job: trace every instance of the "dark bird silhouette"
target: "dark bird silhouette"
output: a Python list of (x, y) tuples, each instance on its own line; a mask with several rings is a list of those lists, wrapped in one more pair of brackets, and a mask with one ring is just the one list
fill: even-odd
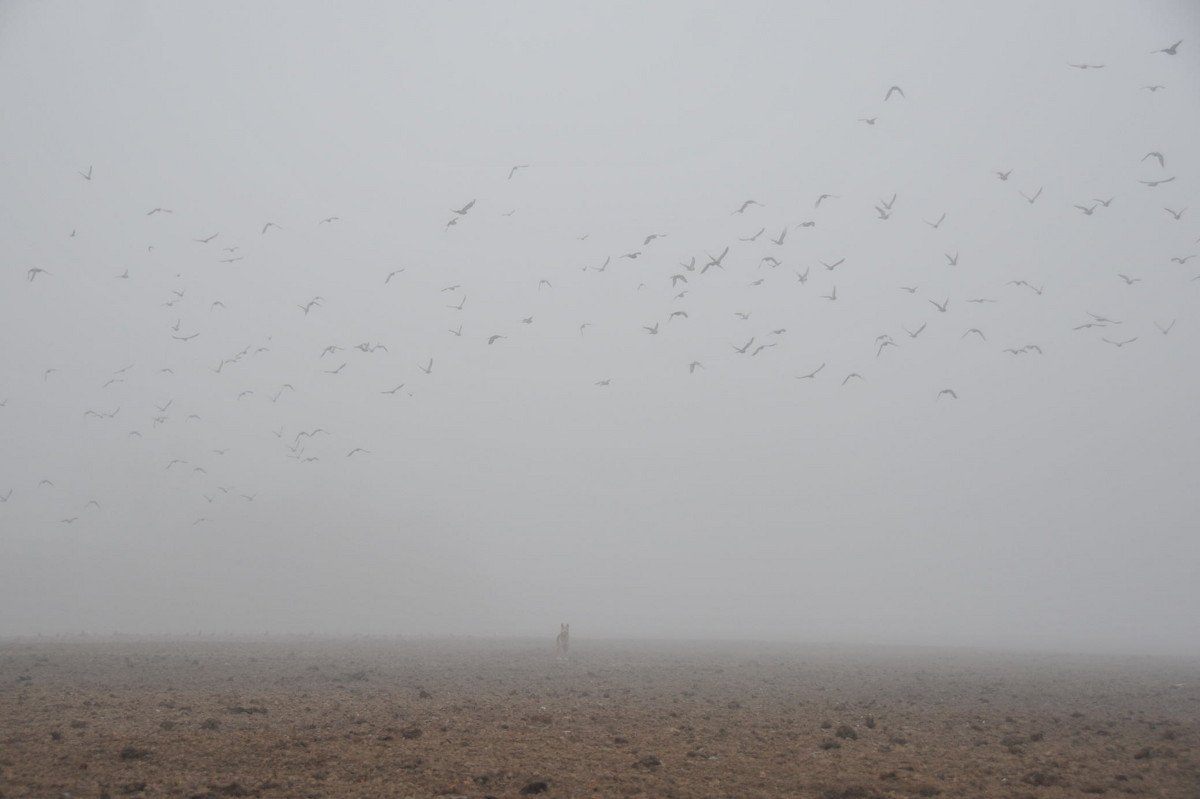
[(744, 346), (740, 348), (733, 346), (733, 349), (740, 354), (746, 354), (750, 347), (754, 343), (755, 339), (753, 336)]
[(1164, 211), (1172, 215), (1175, 220), (1179, 221), (1184, 213), (1189, 209), (1185, 208), (1177, 212), (1170, 208), (1164, 208)]
[(857, 372), (848, 374), (842, 382), (843, 387), (851, 378), (857, 378), (861, 380), (866, 380)]
[(1110, 340), (1106, 338), (1102, 338), (1102, 341), (1113, 345), (1120, 348), (1137, 340), (1137, 336), (1129, 339), (1118, 341)]
[(453, 213), (463, 216), (467, 214), (470, 209), (475, 205), (476, 201), (474, 198), (460, 209), (451, 209)]
[(385, 284), (389, 283), (392, 277), (405, 271), (404, 269), (398, 269), (394, 270), (387, 275), (385, 279)]
[(887, 91), (884, 98), (885, 102), (889, 100), (894, 93), (898, 94), (902, 97), (906, 97), (901, 87), (892, 85)]
[(1027, 195), (1022, 192), (1018, 193), (1030, 204), (1034, 204), (1041, 194), (1043, 189), (1040, 187), (1034, 195), (1030, 196)]
[(940, 312), (945, 313), (947, 310), (949, 299), (948, 297), (944, 302), (940, 304), (935, 301), (931, 300), (928, 301), (936, 307)]
[(930, 222), (927, 220), (922, 220), (928, 225), (932, 228), (938, 229), (947, 216), (944, 212), (939, 219), (935, 222)]
[(1163, 335), (1167, 335), (1171, 330), (1174, 326), (1176, 320), (1172, 320), (1165, 328), (1156, 321), (1154, 323), (1156, 327)]
[(756, 241), (759, 236), (765, 231), (765, 226), (757, 232), (752, 236), (743, 238), (739, 238), (739, 241), (747, 242), (751, 242)]
[(951, 389), (946, 388), (940, 391), (936, 398), (939, 399), (943, 395), (948, 395), (954, 399), (958, 399), (957, 393)]
[(870, 126), (875, 126), (878, 116), (873, 118), (860, 118), (856, 120), (865, 123)]
[(431, 374), (432, 370), (433, 362), (433, 358), (431, 357), (427, 366), (422, 366), (418, 364), (418, 366), (426, 375)]
[(1144, 161), (1150, 158), (1155, 158), (1159, 163), (1161, 168), (1165, 168), (1165, 159), (1162, 153), (1157, 151), (1150, 151), (1140, 160), (1144, 162)]
[(846, 258), (842, 258), (832, 264), (821, 261), (818, 261), (829, 271), (833, 271), (840, 265), (844, 263), (845, 259)]
[(356, 447), (349, 452), (346, 457), (349, 457), (357, 453), (361, 452), (366, 454), (370, 454), (370, 451), (360, 447)]
[(1007, 171), (995, 171), (994, 174), (1002, 181), (1007, 181), (1014, 170), (1012, 168)]
[(160, 207), (157, 207), (147, 212), (147, 216), (153, 215), (157, 213), (173, 213), (172, 210)]
[(283, 228), (279, 225), (273, 222), (266, 222), (263, 227), (260, 235), (266, 233), (268, 229), (273, 227), (282, 230)]
[(88, 181), (92, 180), (93, 167), (90, 164), (87, 173), (79, 172), (78, 174), (84, 179)]
[(747, 208), (752, 205), (758, 206), (762, 206), (762, 204), (756, 201), (751, 199), (744, 202), (742, 204), (733, 214), (740, 214), (744, 213)]
[(787, 227), (784, 227), (779, 236), (778, 239), (769, 239), (778, 246), (782, 246), (786, 237), (787, 231), (788, 231)]
[(1157, 54), (1161, 53), (1173, 56), (1176, 55), (1178, 47), (1182, 44), (1183, 40), (1179, 40), (1168, 47), (1154, 51), (1150, 54)]
[(1139, 182), (1151, 188), (1156, 187), (1163, 184), (1171, 182), (1175, 180), (1174, 176), (1161, 180), (1153, 181), (1139, 180)]
[(510, 181), (517, 171), (521, 169), (527, 168), (530, 166), (527, 164), (519, 164), (511, 167), (508, 177)]
[(1105, 65), (1082, 64), (1078, 64), (1070, 63), (1069, 66), (1075, 68), (1083, 70), (1092, 69), (1102, 69)]

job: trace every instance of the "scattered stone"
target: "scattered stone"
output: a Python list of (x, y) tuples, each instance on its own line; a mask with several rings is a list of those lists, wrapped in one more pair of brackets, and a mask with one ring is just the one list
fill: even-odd
[(835, 732), (836, 737), (843, 739), (856, 740), (858, 739), (857, 732), (851, 727), (847, 725), (840, 725)]
[(535, 781), (529, 783), (519, 790), (519, 795), (532, 795), (544, 793), (549, 789), (548, 783), (544, 781)]
[(635, 767), (648, 768), (655, 768), (661, 765), (661, 761), (656, 757), (652, 755), (648, 755), (638, 760), (634, 765)]
[(228, 708), (228, 712), (235, 714), (245, 714), (249, 715), (256, 714), (267, 714), (267, 709), (260, 706), (232, 706)]
[(140, 760), (147, 759), (152, 753), (151, 751), (131, 746), (128, 746), (121, 750), (119, 757), (123, 760)]
[(401, 735), (404, 739), (413, 740), (420, 738), (422, 736), (423, 732), (421, 728), (416, 726), (411, 726), (401, 730)]
[(1134, 759), (1141, 760), (1147, 759), (1151, 758), (1153, 754), (1153, 750), (1149, 747), (1144, 747), (1133, 755)]
[(208, 730), (218, 730), (221, 726), (221, 721), (211, 717), (204, 720), (200, 725), (201, 729)]

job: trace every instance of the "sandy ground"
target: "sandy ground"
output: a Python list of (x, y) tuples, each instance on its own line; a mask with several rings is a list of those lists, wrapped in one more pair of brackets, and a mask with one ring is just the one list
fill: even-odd
[(1086, 795), (1200, 798), (1200, 661), (995, 654), (957, 651), (587, 642), (576, 639), (568, 663), (555, 662), (553, 638), (542, 641), (359, 639), (24, 639), (0, 640), (0, 797), (393, 797), (410, 796), (783, 797), (1077, 797)]

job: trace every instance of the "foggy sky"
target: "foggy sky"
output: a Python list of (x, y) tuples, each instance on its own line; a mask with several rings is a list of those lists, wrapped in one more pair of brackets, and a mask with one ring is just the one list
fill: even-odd
[(0, 633), (280, 632), (552, 636), (568, 620), (576, 636), (720, 637), (1197, 653), (1200, 610), (1197, 429), (1200, 286), (1200, 254), (1200, 12), (1190, 3), (668, 3), (146, 4), (11, 3), (0, 8), (0, 480), (0, 536)]

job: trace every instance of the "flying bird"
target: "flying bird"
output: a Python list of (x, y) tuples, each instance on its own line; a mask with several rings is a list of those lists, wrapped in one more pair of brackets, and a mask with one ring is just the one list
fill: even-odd
[(1083, 70), (1092, 69), (1102, 69), (1105, 65), (1082, 64), (1078, 64), (1070, 63), (1069, 66), (1075, 68)]
[(160, 207), (157, 207), (147, 212), (147, 216), (153, 215), (157, 213), (173, 213), (172, 210)]
[(828, 271), (832, 271), (846, 260), (842, 258), (832, 264), (821, 261), (819, 261)]
[(93, 168), (90, 164), (87, 173), (79, 172), (78, 174), (84, 179), (88, 181), (92, 181), (92, 174)]
[(927, 300), (932, 304), (940, 311), (938, 312), (946, 313), (949, 301), (948, 297), (944, 302), (940, 304), (932, 300)]
[(475, 205), (476, 201), (474, 198), (460, 209), (451, 209), (452, 212), (461, 216), (466, 215), (471, 208)]
[(1154, 323), (1155, 325), (1163, 335), (1167, 335), (1171, 330), (1174, 326), (1176, 320), (1172, 320), (1165, 328), (1156, 321)]
[(840, 198), (839, 196), (826, 193), (819, 195), (814, 205), (814, 208), (819, 208), (820, 204), (826, 199), (836, 199)]
[(359, 452), (365, 453), (366, 454), (370, 454), (370, 451), (360, 447), (358, 447), (353, 449), (348, 453), (346, 457), (349, 457)]
[(946, 388), (938, 392), (936, 399), (940, 399), (941, 395), (948, 395), (954, 399), (958, 399), (957, 393), (951, 389)]
[(406, 269), (397, 269), (389, 273), (385, 279), (385, 284), (389, 283), (394, 276), (404, 272)]
[(1155, 158), (1159, 163), (1161, 168), (1165, 168), (1165, 160), (1163, 154), (1157, 151), (1150, 151), (1140, 160), (1144, 162), (1144, 161), (1150, 158)]
[(272, 222), (266, 222), (261, 231), (260, 236), (266, 233), (268, 229), (273, 227), (282, 230), (282, 227), (276, 223)]
[(1139, 180), (1139, 182), (1151, 188), (1159, 186), (1159, 185), (1171, 182), (1175, 180), (1174, 176), (1161, 180), (1153, 181)]
[(517, 171), (521, 169), (527, 168), (530, 166), (527, 164), (514, 165), (516, 166), (511, 167), (508, 177), (510, 181)]
[(1095, 210), (1097, 206), (1095, 205), (1090, 206), (1076, 205), (1074, 207), (1081, 211), (1085, 215), (1093, 215)]
[(842, 383), (843, 387), (850, 379), (858, 377), (861, 380), (866, 380), (858, 373), (850, 373), (845, 378)]
[(816, 375), (825, 368), (826, 364), (823, 362), (819, 367), (810, 373), (796, 377), (796, 379), (810, 379), (815, 378)]
[(1113, 345), (1121, 349), (1124, 346), (1137, 340), (1137, 336), (1123, 341), (1118, 341), (1110, 340), (1106, 338), (1102, 338), (1102, 341)]
[(27, 269), (27, 278), (28, 282), (33, 282), (38, 275), (43, 273), (48, 275), (51, 274), (47, 270), (37, 267)]
[(340, 217), (335, 216), (331, 216), (320, 220), (318, 224), (326, 224), (331, 223), (336, 221), (340, 221)]
[(422, 366), (418, 364), (418, 366), (426, 375), (431, 374), (433, 363), (433, 358), (431, 357), (427, 366)]
[(744, 213), (747, 208), (752, 205), (759, 206), (763, 205), (757, 201), (751, 199), (743, 202), (741, 206), (737, 210), (732, 213), (735, 214), (740, 214)]
[(932, 228), (938, 229), (946, 217), (946, 213), (943, 213), (936, 223), (923, 220), (928, 225)]
[(994, 171), (994, 174), (1002, 181), (1007, 181), (1014, 170), (1010, 169), (1007, 171)]
[(1172, 215), (1175, 220), (1179, 221), (1184, 213), (1189, 209), (1185, 208), (1177, 212), (1170, 208), (1164, 208), (1164, 211)]
[(1177, 48), (1181, 45), (1183, 40), (1180, 40), (1166, 48), (1154, 51), (1150, 54), (1157, 54), (1161, 53), (1173, 56), (1177, 54)]
[(689, 374), (693, 373), (698, 368), (704, 369), (703, 364), (698, 361), (692, 361), (688, 366)]
[(1042, 192), (1043, 188), (1041, 186), (1034, 195), (1030, 196), (1027, 195), (1022, 192), (1018, 192), (1028, 203), (1032, 205), (1040, 196)]
[(860, 118), (855, 121), (863, 122), (871, 126), (875, 126), (878, 116), (873, 118)]

